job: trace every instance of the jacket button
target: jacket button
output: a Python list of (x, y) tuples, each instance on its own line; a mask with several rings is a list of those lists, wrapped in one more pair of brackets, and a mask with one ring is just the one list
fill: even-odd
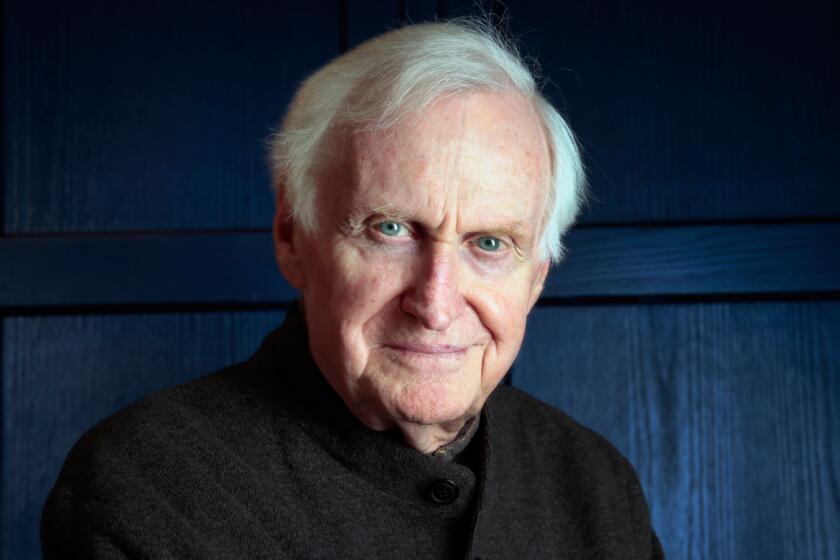
[(430, 499), (435, 503), (444, 505), (452, 503), (457, 499), (459, 492), (457, 485), (453, 482), (448, 480), (438, 480), (431, 485), (429, 492)]

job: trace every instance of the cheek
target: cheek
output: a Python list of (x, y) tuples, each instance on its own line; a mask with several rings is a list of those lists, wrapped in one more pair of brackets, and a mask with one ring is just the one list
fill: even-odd
[(482, 365), (482, 384), (486, 390), (492, 390), (509, 369), (520, 349), (526, 326), (529, 298), (524, 287), (525, 282), (507, 282), (502, 284), (494, 283), (477, 284), (471, 295), (472, 304), (482, 324), (491, 334), (493, 342), (486, 347)]
[(353, 247), (343, 250), (337, 250), (329, 260), (333, 265), (318, 272), (319, 295), (315, 298), (332, 309), (332, 315), (343, 325), (343, 329), (358, 329), (371, 319), (382, 312), (389, 304), (397, 299), (404, 289), (404, 280), (407, 268), (402, 259), (384, 258), (368, 255)]
[(474, 306), (482, 322), (491, 332), (496, 343), (505, 345), (512, 342), (518, 346), (524, 331), (527, 313), (529, 309), (530, 293), (524, 287), (524, 282), (510, 281), (501, 283), (497, 282), (477, 283), (471, 295)]
[[(401, 270), (397, 263), (381, 259), (357, 258), (346, 264), (338, 273), (337, 279), (346, 286), (346, 296), (357, 305), (369, 306), (378, 305), (395, 297), (400, 293), (402, 285)], [(335, 279), (328, 279), (328, 281), (335, 281)]]
[(330, 258), (319, 259), (322, 264), (318, 269), (311, 270), (311, 281), (304, 292), (304, 297), (310, 331), (314, 344), (313, 353), (317, 354), (316, 361), (329, 376), (340, 381), (344, 385), (353, 385), (356, 379), (361, 377), (368, 364), (370, 348), (369, 341), (377, 339), (377, 334), (388, 327), (388, 319), (397, 308), (399, 284), (394, 280), (400, 278), (394, 264), (364, 257), (352, 252), (330, 254)]

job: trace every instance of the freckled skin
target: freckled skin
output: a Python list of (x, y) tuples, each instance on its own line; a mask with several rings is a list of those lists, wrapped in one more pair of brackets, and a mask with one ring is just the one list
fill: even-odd
[[(549, 263), (538, 260), (536, 247), (541, 230), (549, 171), (549, 156), (543, 132), (530, 104), (516, 94), (475, 92), (437, 101), (421, 115), (409, 116), (391, 130), (354, 134), (347, 139), (341, 162), (321, 179), (318, 226), (310, 233), (283, 223), (286, 210), (281, 197), (275, 222), (275, 248), (279, 266), (291, 284), (302, 292), (312, 354), (323, 373), (351, 410), (364, 423), (376, 431), (398, 426), (411, 446), (426, 453), (452, 440), (467, 419), (475, 415), (509, 368), (521, 346), (527, 316), (542, 288)], [(499, 251), (485, 250), (478, 241), (488, 237), (499, 240)]]

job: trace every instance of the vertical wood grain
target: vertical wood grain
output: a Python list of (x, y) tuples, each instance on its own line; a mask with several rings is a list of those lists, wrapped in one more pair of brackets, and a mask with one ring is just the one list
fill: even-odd
[(651, 505), (653, 518), (670, 558), (803, 558), (828, 559), (840, 557), (840, 491), (840, 451), (836, 442), (840, 424), (840, 302), (766, 303), (592, 306), (539, 308), (531, 317), (525, 343), (513, 376), (513, 384), (564, 410), (610, 439), (635, 464)]
[(634, 2), (594, 1), (571, 3), (549, 3), (538, 0), (510, 0), (510, 28), (519, 35), (526, 53), (537, 57), (548, 79), (546, 91), (567, 114), (585, 152), (593, 196), (583, 220), (591, 223), (708, 220), (782, 219), (789, 216), (834, 217), (840, 214), (840, 160), (836, 155), (840, 134), (840, 50), (838, 44), (840, 5), (834, 0), (806, 0), (796, 4), (716, 0), (694, 3), (645, 0)]
[(352, 48), (368, 39), (392, 29), (396, 29), (407, 23), (416, 23), (432, 21), (441, 16), (438, 12), (440, 5), (436, 0), (350, 0), (347, 5), (348, 27), (348, 47)]
[(3, 321), (2, 452), (4, 459), (2, 473), (3, 514), (2, 557), (20, 559), (39, 558), (38, 528), (41, 508), (68, 451), (77, 438), (96, 422), (149, 392), (197, 377), (247, 357), (256, 349), (265, 335), (282, 321), (283, 312), (254, 312), (162, 315), (32, 317), (8, 317)]
[(335, 2), (286, 3), (249, 0), (233, 3), (221, 0), (165, 2), (161, 0), (132, 4), (95, 0), (56, 2), (14, 0), (4, 4), (4, 76), (6, 231), (13, 233), (33, 232), (243, 228), (270, 227), (273, 204), (263, 142), (280, 120), (299, 80), (338, 53), (338, 23)]

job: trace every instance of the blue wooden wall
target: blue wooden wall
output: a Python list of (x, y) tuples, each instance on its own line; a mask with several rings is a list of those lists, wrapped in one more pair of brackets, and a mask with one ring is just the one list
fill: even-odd
[[(507, 0), (507, 24), (521, 40), (525, 53), (539, 58), (549, 95), (567, 114), (584, 147), (593, 195), (579, 227), (569, 236), (570, 257), (552, 272), (509, 381), (570, 413), (610, 438), (635, 464), (650, 502), (655, 525), (670, 558), (840, 558), (840, 75), (840, 5), (834, 0), (787, 3), (712, 0), (703, 3)], [(476, 8), (469, 0), (224, 1), (142, 2), (7, 0), (4, 4), (4, 178), (0, 203), (1, 427), (0, 472), (2, 558), (25, 559), (39, 557), (37, 528), (41, 506), (72, 442), (94, 422), (153, 389), (186, 380), (248, 355), (281, 317), (294, 295), (274, 267), (269, 232), (272, 204), (261, 142), (276, 124), (298, 80), (339, 52), (400, 22), (463, 14)], [(499, 21), (503, 5), (485, 0), (483, 7)]]

